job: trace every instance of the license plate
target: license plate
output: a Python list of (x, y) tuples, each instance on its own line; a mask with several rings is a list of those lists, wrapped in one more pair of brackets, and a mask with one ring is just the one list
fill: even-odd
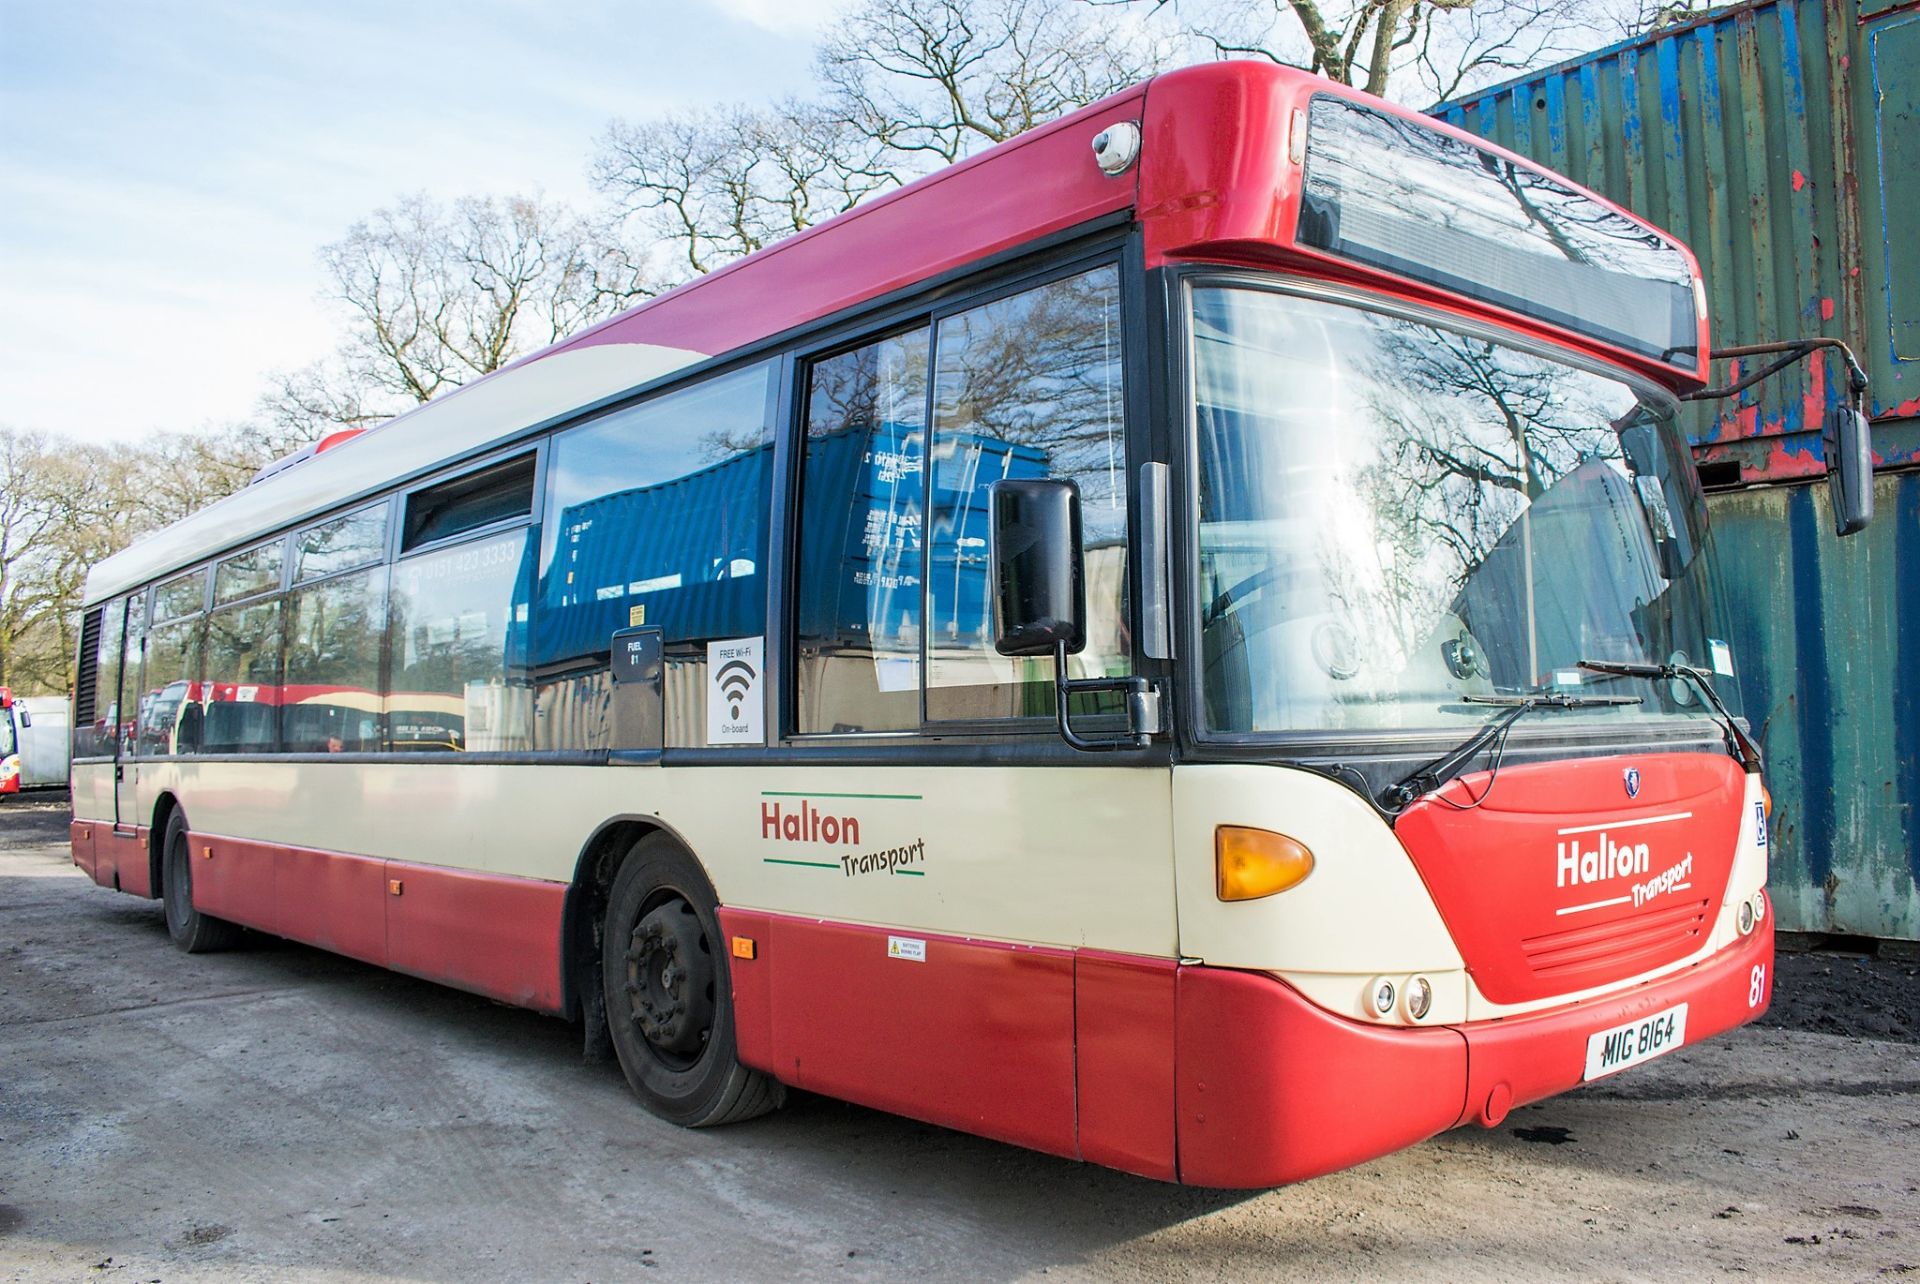
[(1684, 1041), (1687, 1005), (1682, 1004), (1650, 1016), (1590, 1035), (1587, 1046), (1584, 1080), (1591, 1080), (1608, 1075), (1651, 1059), (1681, 1046)]

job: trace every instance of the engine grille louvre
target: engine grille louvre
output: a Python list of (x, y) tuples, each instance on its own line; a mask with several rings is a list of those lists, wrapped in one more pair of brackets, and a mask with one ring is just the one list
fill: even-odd
[(1615, 976), (1632, 973), (1643, 958), (1649, 965), (1692, 952), (1704, 941), (1711, 902), (1704, 897), (1646, 913), (1523, 939), (1521, 949), (1535, 975), (1544, 979), (1562, 979), (1593, 971)]
[(73, 724), (76, 734), (82, 728), (91, 726), (96, 716), (96, 694), (99, 645), (103, 619), (103, 609), (96, 609), (84, 615), (77, 658), (74, 700)]

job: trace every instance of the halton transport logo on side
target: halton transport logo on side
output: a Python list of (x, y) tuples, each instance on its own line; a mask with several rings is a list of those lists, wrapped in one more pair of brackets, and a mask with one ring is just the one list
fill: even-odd
[(804, 868), (839, 869), (846, 878), (875, 874), (925, 877), (927, 860), (927, 841), (922, 837), (864, 851), (831, 849), (856, 849), (863, 846), (861, 810), (922, 801), (922, 795), (863, 793), (827, 793), (764, 791), (759, 811), (761, 841), (782, 844), (782, 854), (763, 856), (763, 863)]
[(1561, 889), (1607, 884), (1594, 890), (1615, 893), (1589, 902), (1556, 908), (1556, 917), (1630, 904), (1637, 909), (1662, 896), (1689, 889), (1695, 859), (1691, 851), (1656, 874), (1652, 873), (1653, 857), (1651, 844), (1631, 834), (1626, 841), (1617, 841), (1609, 831), (1637, 830), (1692, 818), (1689, 812), (1559, 829), (1555, 861), (1556, 888)]

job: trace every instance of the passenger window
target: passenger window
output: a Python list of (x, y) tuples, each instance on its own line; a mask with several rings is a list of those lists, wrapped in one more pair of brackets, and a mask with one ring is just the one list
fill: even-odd
[(707, 642), (764, 635), (766, 544), (776, 367), (770, 363), (741, 370), (606, 416), (556, 436), (550, 449), (540, 563), (534, 664), (538, 674), (536, 747), (543, 749), (607, 749), (612, 745), (609, 658), (612, 634), (632, 626), (660, 629), (664, 645), (668, 745), (706, 745)]
[[(1010, 658), (995, 653), (988, 577), (989, 487), (1000, 478), (1065, 478), (1078, 483), (1082, 505), (1087, 611), (1087, 646), (1068, 663), (1075, 678), (1128, 674), (1131, 650), (1125, 615), (1127, 572), (1127, 464), (1123, 426), (1122, 359), (1118, 269), (1105, 266), (942, 319), (937, 328), (932, 449), (927, 716), (931, 719), (966, 719), (1053, 714), (1053, 662), (1050, 657)], [(1119, 709), (1117, 694), (1105, 705)]]
[(797, 637), (798, 730), (804, 733), (876, 731), (919, 727), (922, 569), (922, 497), (927, 395), (928, 330), (921, 328), (818, 362), (809, 371), (801, 504)]
[(280, 587), (284, 550), (284, 540), (277, 540), (221, 561), (216, 567), (214, 583), (214, 600), (216, 607)]
[(535, 456), (528, 454), (420, 491), (408, 497), (402, 551), (531, 514), (535, 471)]
[(280, 703), (281, 601), (277, 598), (213, 611), (206, 619), (204, 706), (199, 734), (201, 751), (211, 754), (267, 753), (277, 748)]
[(383, 566), (294, 589), (287, 598), (281, 746), (291, 753), (376, 752), (383, 748), (381, 658), (385, 629), (387, 568)]
[(383, 504), (322, 523), (300, 533), (295, 540), (294, 582), (299, 583), (351, 570), (385, 560), (389, 505)]
[(146, 659), (146, 698), (142, 705), (138, 739), (142, 756), (198, 752), (200, 745), (202, 689), (199, 679), (203, 638), (203, 617), (197, 613), (154, 625), (149, 636)]
[(391, 749), (399, 751), (496, 751), (530, 749), (532, 701), (526, 673), (530, 532), (524, 530), (423, 553), (395, 564), (390, 609), (390, 679), (385, 700)]

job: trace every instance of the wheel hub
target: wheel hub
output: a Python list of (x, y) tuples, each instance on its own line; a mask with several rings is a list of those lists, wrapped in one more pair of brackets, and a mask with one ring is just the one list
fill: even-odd
[(687, 903), (677, 899), (653, 909), (635, 926), (626, 951), (626, 986), (632, 1020), (651, 1046), (677, 1056), (697, 1056), (710, 1036), (714, 1013), (712, 965), (698, 918)]

